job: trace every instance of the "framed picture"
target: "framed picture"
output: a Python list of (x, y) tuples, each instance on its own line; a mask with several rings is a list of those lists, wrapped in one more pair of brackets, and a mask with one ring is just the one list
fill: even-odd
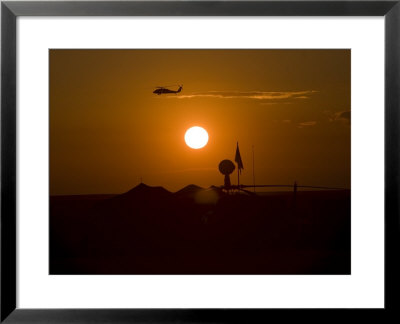
[[(350, 49), (269, 50), (219, 49), (149, 49), (117, 50), (51, 49), (49, 54), (50, 90), (50, 274), (151, 274), (200, 275), (333, 274), (350, 274), (350, 108)], [(270, 92), (266, 89), (266, 75), (276, 83)], [(186, 82), (168, 85), (167, 78), (175, 78)], [(161, 86), (151, 86), (152, 80), (164, 80)], [(115, 104), (119, 97), (129, 98), (125, 103)], [(225, 75), (237, 76), (240, 70), (240, 78), (227, 80)], [(282, 77), (288, 70), (292, 71), (289, 78)], [(291, 79), (293, 83), (291, 91), (286, 85)], [(322, 104), (335, 108), (327, 109), (321, 110)], [(108, 89), (100, 94), (98, 88)]]
[(2, 154), (1, 243), (1, 322), (200, 322), (259, 321), (290, 310), (298, 316), (319, 317), (323, 309), (334, 317), (342, 317), (345, 309), (351, 309), (360, 316), (380, 318), (397, 311), (399, 224), (398, 192), (399, 62), (399, 1), (219, 1), (33, 2), (5, 1), (1, 5), (2, 50), (1, 150)]

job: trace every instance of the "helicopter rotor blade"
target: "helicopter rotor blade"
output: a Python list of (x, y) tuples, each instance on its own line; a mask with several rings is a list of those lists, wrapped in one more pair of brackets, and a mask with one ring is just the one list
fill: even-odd
[(157, 88), (164, 88), (178, 86), (182, 86), (179, 84), (173, 84), (169, 85), (159, 86), (154, 86)]

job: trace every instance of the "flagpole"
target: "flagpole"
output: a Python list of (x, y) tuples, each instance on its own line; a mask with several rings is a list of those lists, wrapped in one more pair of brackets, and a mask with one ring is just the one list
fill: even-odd
[(238, 190), (240, 186), (239, 177), (239, 172), (240, 168), (238, 166)]
[(235, 157), (235, 162), (237, 163), (238, 175), (238, 182), (237, 184), (239, 190), (240, 188), (240, 177), (241, 169), (243, 169), (243, 164), (241, 158), (238, 143), (237, 141), (237, 145)]

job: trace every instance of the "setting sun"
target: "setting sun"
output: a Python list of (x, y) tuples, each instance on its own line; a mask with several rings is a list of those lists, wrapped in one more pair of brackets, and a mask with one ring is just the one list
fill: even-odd
[(203, 148), (208, 142), (208, 135), (207, 131), (203, 128), (201, 127), (195, 126), (188, 129), (185, 134), (185, 141), (186, 143), (190, 148), (197, 149)]

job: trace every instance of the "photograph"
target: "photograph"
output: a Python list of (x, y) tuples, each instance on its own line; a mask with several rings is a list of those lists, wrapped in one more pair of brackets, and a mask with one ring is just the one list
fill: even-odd
[(351, 49), (49, 49), (49, 275), (351, 275)]

